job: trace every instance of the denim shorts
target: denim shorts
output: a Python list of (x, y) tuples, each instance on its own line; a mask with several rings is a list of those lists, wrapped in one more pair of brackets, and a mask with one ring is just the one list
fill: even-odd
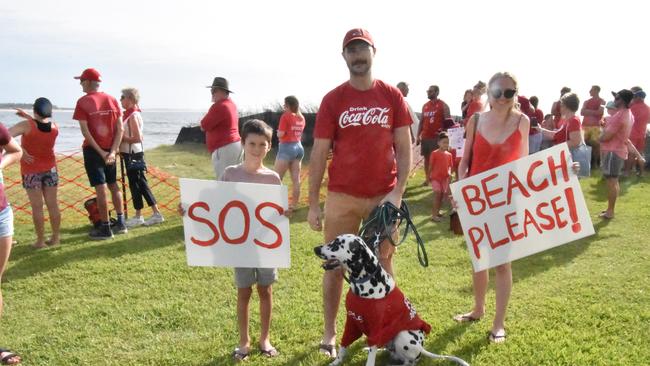
[(94, 187), (98, 185), (116, 183), (116, 164), (106, 165), (104, 158), (97, 153), (93, 148), (87, 147), (83, 148), (84, 166), (91, 186)]
[(11, 206), (8, 206), (0, 212), (0, 238), (9, 236), (13, 236), (14, 232), (13, 219), (13, 212)]
[(59, 178), (56, 167), (51, 169), (51, 170), (44, 172), (35, 173), (22, 175), (22, 182), (23, 188), (28, 189), (41, 189), (44, 187), (53, 187), (58, 186)]
[(280, 143), (277, 156), (277, 159), (282, 160), (289, 161), (298, 160), (302, 160), (304, 153), (304, 149), (300, 142), (289, 142), (287, 143)]
[(252, 287), (252, 285), (256, 283), (260, 286), (268, 286), (274, 283), (278, 277), (278, 272), (276, 268), (234, 268), (235, 278), (235, 284), (237, 288), (247, 288)]

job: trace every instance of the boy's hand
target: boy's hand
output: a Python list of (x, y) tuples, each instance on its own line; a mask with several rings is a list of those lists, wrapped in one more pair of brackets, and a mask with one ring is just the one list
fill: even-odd
[(184, 216), (186, 211), (185, 210), (183, 206), (182, 207), (182, 203), (179, 203), (177, 209), (177, 213), (182, 217)]

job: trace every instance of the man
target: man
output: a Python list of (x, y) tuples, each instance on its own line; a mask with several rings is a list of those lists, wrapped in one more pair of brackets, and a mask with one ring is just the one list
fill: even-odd
[[(349, 80), (329, 92), (323, 99), (318, 112), (314, 132), (314, 143), (311, 154), (309, 177), (309, 206), (308, 221), (312, 229), (319, 231), (323, 228), (319, 203), (319, 193), (323, 178), (328, 152), (333, 148), (333, 154), (328, 173), (329, 178), (325, 205), (324, 238), (327, 243), (342, 233), (357, 233), (362, 220), (370, 215), (371, 210), (386, 200), (399, 207), (406, 184), (411, 161), (411, 142), (409, 128), (412, 120), (400, 90), (372, 77), (371, 69), (376, 49), (372, 38), (367, 30), (357, 28), (349, 31), (344, 37), (342, 56), (349, 70)], [(335, 358), (336, 320), (343, 282), (342, 269), (325, 271), (323, 279), (324, 332), (319, 351)], [(379, 246), (379, 261), (389, 273), (393, 274), (392, 259), (394, 247), (387, 240)], [(369, 165), (367, 159), (373, 159)]]
[[(409, 103), (405, 102), (407, 103), (408, 110), (411, 117), (412, 123), (410, 127), (411, 140), (412, 144), (416, 142), (414, 130), (417, 131), (419, 127), (419, 119), (412, 109)], [(401, 81), (395, 86), (399, 89), (405, 99), (409, 95), (409, 84), (405, 82)]]
[(605, 101), (599, 95), (601, 88), (597, 85), (593, 85), (589, 92), (591, 98), (585, 101), (581, 110), (580, 113), (583, 117), (582, 127), (584, 134), (584, 139), (586, 144), (592, 147), (592, 166), (597, 166), (600, 162), (599, 140), (600, 130), (600, 124), (603, 118)]
[[(634, 95), (629, 107), (634, 118), (634, 122), (630, 136), (630, 139), (632, 143), (642, 156), (645, 152), (647, 126), (650, 119), (650, 108), (644, 101), (646, 94), (640, 87), (636, 86), (630, 89)], [(639, 170), (638, 175), (643, 176), (645, 161), (638, 159), (633, 155), (631, 155), (626, 162), (624, 175), (628, 176), (635, 162)]]
[(211, 89), (212, 101), (213, 103), (208, 112), (200, 122), (201, 130), (205, 132), (206, 138), (206, 145), (211, 154), (211, 159), (217, 180), (222, 176), (226, 167), (239, 163), (242, 151), (238, 126), (238, 115), (236, 106), (229, 96), (232, 92), (229, 88), (228, 81), (222, 77), (215, 77), (212, 85), (207, 87)]
[(450, 117), (450, 113), (448, 105), (443, 101), (438, 99), (439, 91), (439, 87), (435, 85), (431, 85), (427, 90), (427, 94), (429, 101), (422, 106), (421, 122), (418, 128), (416, 143), (421, 144), (421, 154), (424, 158), (425, 180), (422, 185), (425, 186), (429, 185), (430, 166), (429, 165), (429, 157), (432, 151), (437, 149), (437, 136), (442, 128), (442, 123), (445, 118)]
[[(89, 236), (94, 240), (101, 240), (113, 238), (113, 233), (127, 233), (124, 220), (122, 194), (116, 182), (116, 156), (121, 140), (123, 132), (122, 115), (118, 102), (114, 97), (98, 91), (101, 80), (100, 73), (92, 67), (83, 71), (81, 75), (74, 78), (79, 80), (85, 95), (78, 100), (73, 115), (73, 119), (78, 120), (84, 140), (82, 147), (85, 169), (91, 186), (95, 188), (97, 199), (97, 205), (102, 223), (90, 231)], [(107, 199), (107, 188), (111, 194), (113, 205), (117, 215), (117, 222), (113, 228), (110, 227)]]
[(614, 102), (617, 112), (609, 118), (600, 137), (601, 157), (601, 169), (607, 183), (608, 195), (608, 206), (606, 210), (601, 212), (600, 217), (604, 219), (612, 219), (614, 215), (615, 204), (620, 190), (618, 178), (622, 171), (624, 163), (628, 155), (628, 150), (626, 144), (629, 137), (633, 124), (633, 117), (629, 106), (633, 98), (633, 94), (630, 90), (624, 89), (617, 93), (612, 92), (615, 98)]

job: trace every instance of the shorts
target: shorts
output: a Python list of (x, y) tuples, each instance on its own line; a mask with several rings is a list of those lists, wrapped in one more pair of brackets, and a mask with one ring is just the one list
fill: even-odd
[(438, 137), (431, 139), (422, 139), (421, 142), (421, 155), (427, 158), (430, 156), (431, 152), (437, 149), (438, 147)]
[(431, 186), (433, 191), (439, 193), (447, 194), (449, 191), (449, 184), (450, 178), (445, 178), (447, 179), (439, 180), (435, 179), (431, 179)]
[(14, 232), (13, 217), (13, 212), (11, 206), (8, 206), (0, 212), (0, 238), (11, 236), (13, 236)]
[(85, 147), (83, 149), (84, 165), (90, 185), (93, 187), (103, 184), (111, 184), (116, 183), (116, 164), (108, 165), (105, 162), (104, 158), (97, 153), (93, 148)]
[(242, 151), (242, 145), (240, 141), (236, 141), (216, 149), (212, 152), (211, 157), (212, 164), (215, 172), (216, 178), (220, 179), (223, 174), (225, 170), (228, 166), (235, 165), (239, 163), (241, 159)]
[(280, 160), (289, 161), (298, 160), (302, 160), (304, 153), (304, 149), (300, 142), (288, 142), (286, 143), (280, 143), (278, 148), (277, 159)]
[[(368, 217), (374, 208), (378, 206), (384, 195), (368, 198), (352, 196), (344, 193), (328, 191), (325, 202), (324, 235), (325, 242), (329, 242), (333, 240), (338, 236), (342, 234), (358, 234), (362, 221)], [(395, 251), (395, 246), (390, 243), (389, 240), (385, 240), (380, 244), (379, 257), (383, 259), (389, 258)]]
[(59, 179), (56, 167), (49, 171), (22, 175), (22, 182), (23, 188), (28, 189), (41, 189), (44, 187), (54, 187), (58, 186)]
[(601, 155), (601, 170), (605, 178), (616, 178), (620, 176), (624, 165), (625, 160), (620, 157), (613, 152), (609, 151), (610, 152), (603, 152)]
[(235, 284), (237, 288), (248, 288), (257, 283), (258, 286), (269, 286), (278, 280), (278, 272), (276, 268), (234, 268), (235, 280)]
[(636, 138), (631, 137), (629, 138), (631, 142), (635, 147), (643, 156), (645, 151), (646, 139), (644, 135), (643, 137), (639, 138), (634, 137)]

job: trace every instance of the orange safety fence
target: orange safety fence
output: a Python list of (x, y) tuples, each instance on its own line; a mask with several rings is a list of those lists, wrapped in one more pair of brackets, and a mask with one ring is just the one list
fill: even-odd
[[(58, 201), (63, 221), (80, 221), (87, 218), (87, 213), (84, 207), (84, 202), (95, 195), (94, 188), (89, 185), (84, 166), (83, 157), (80, 150), (70, 150), (57, 153), (57, 168), (59, 177), (58, 196)], [(147, 164), (147, 177), (149, 185), (155, 197), (160, 211), (175, 214), (180, 197), (177, 177), (161, 170), (151, 164)], [(22, 186), (19, 164), (14, 164), (3, 171), (5, 191), (7, 197), (13, 208), (16, 222), (21, 223), (32, 223), (31, 206), (25, 190)], [(128, 180), (125, 173), (124, 180), (126, 191), (127, 213), (133, 213), (134, 209), (131, 202), (130, 192), (128, 188)], [(118, 164), (118, 183), (121, 192), (121, 173)], [(109, 207), (114, 218), (114, 214), (109, 194)], [(145, 215), (147, 210), (145, 201)]]

